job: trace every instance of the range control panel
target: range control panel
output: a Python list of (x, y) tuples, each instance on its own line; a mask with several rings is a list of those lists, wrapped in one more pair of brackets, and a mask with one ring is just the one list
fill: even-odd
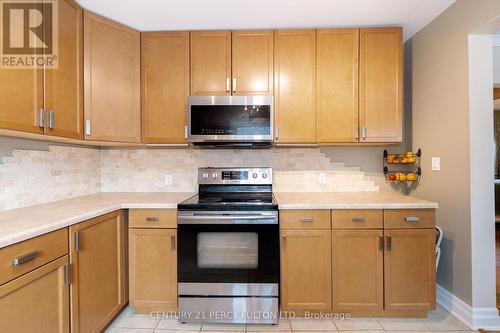
[(272, 185), (272, 168), (262, 167), (257, 168), (200, 168), (198, 171), (198, 184), (209, 184), (213, 185), (222, 184), (259, 185)]

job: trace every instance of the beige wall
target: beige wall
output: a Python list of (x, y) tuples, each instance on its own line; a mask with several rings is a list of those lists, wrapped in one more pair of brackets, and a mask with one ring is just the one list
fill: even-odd
[[(472, 306), (471, 237), (471, 209), (469, 145), (469, 106), (468, 35), (476, 30), (500, 14), (500, 0), (459, 0), (412, 38), (407, 46), (412, 48), (413, 77), (412, 84), (412, 118), (413, 146), (422, 148), (425, 153), (423, 161), (423, 178), (413, 195), (439, 202), (438, 223), (445, 231), (440, 266), (438, 273), (438, 283), (464, 301)], [(441, 172), (431, 172), (431, 156), (441, 156)]]

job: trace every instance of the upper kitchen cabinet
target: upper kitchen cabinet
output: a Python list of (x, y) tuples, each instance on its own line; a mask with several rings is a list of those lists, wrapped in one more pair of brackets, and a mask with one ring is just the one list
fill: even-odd
[(402, 42), (402, 28), (369, 28), (360, 30), (360, 76), (359, 99), (361, 138), (360, 142), (402, 142), (402, 93), (403, 89)]
[(191, 95), (230, 95), (231, 91), (231, 31), (195, 31), (191, 33)]
[[(58, 6), (57, 54), (57, 65), (53, 68), (0, 68), (0, 79), (2, 83), (0, 91), (0, 128), (42, 134), (81, 139), (83, 128), (82, 75), (83, 69), (82, 54), (82, 10), (73, 0), (62, 0), (56, 2)], [(34, 53), (39, 56), (44, 56), (42, 52)]]
[(273, 95), (273, 31), (269, 30), (256, 30), (254, 31), (232, 31), (232, 95)]
[(64, 137), (79, 139), (83, 139), (83, 41), (82, 10), (73, 0), (62, 0), (57, 2), (59, 19), (58, 23), (59, 27), (58, 60), (58, 67), (54, 69), (47, 69), (45, 81), (45, 99), (44, 108), (47, 113), (47, 134)]
[(315, 143), (316, 135), (316, 37), (316, 30), (280, 30), (275, 32), (275, 44), (274, 51), (275, 69), (274, 73), (275, 77), (275, 114), (276, 121), (275, 130), (276, 142), (281, 143)]
[(140, 142), (141, 119), (140, 114), (140, 32), (85, 11), (84, 18), (84, 60), (85, 136), (86, 140), (93, 140), (127, 142)]
[(317, 85), (316, 142), (321, 143), (328, 143), (357, 142), (358, 136), (358, 77), (359, 29), (318, 29), (317, 34)]
[(142, 131), (143, 141), (147, 143), (185, 143), (186, 110), (189, 93), (189, 32), (152, 32), (141, 34), (142, 62), (141, 66), (142, 112)]

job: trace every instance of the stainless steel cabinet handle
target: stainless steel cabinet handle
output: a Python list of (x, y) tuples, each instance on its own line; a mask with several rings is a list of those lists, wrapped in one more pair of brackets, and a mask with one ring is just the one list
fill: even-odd
[(184, 138), (187, 139), (188, 137), (188, 126), (185, 126), (184, 131)]
[(278, 126), (275, 126), (275, 139), (278, 140), (279, 136)]
[(64, 267), (64, 280), (67, 285), (71, 284), (72, 278), (71, 264), (67, 263)]
[(379, 250), (382, 251), (384, 250), (384, 236), (379, 236)]
[(286, 238), (287, 240), (286, 235), (282, 235), (282, 237), (283, 243), (282, 241), (283, 246), (283, 250), (287, 249), (286, 248)]
[(55, 116), (54, 111), (50, 110), (48, 113), (49, 117), (48, 123), (48, 127), (51, 129), (53, 129), (55, 125)]
[(78, 231), (74, 234), (75, 248), (75, 252), (79, 252), (80, 250), (80, 240), (81, 242), (80, 235), (80, 231)]
[(355, 138), (357, 142), (359, 139), (359, 127), (356, 127), (355, 130)]
[(390, 236), (387, 236), (387, 251), (391, 251), (392, 249), (392, 236), (388, 235)]
[(300, 220), (300, 222), (305, 223), (309, 223), (313, 222), (313, 218), (311, 217), (301, 217)]
[(233, 92), (236, 93), (236, 78), (233, 78)]
[(160, 218), (158, 217), (146, 217), (146, 221), (149, 222), (159, 222), (160, 220)]
[(227, 78), (226, 83), (226, 92), (230, 92), (230, 80), (231, 79)]
[(413, 216), (408, 216), (410, 217), (405, 217), (405, 222), (419, 222), (419, 217)]
[(175, 250), (176, 248), (176, 237), (172, 235), (171, 238), (171, 242), (172, 250)]
[(91, 134), (91, 120), (87, 119), (86, 121), (85, 119), (85, 135), (90, 136)]
[(34, 250), (21, 256), (17, 258), (12, 259), (11, 261), (13, 266), (16, 266), (24, 263), (29, 261), (33, 259), (38, 255), (38, 251), (36, 250)]
[(363, 127), (362, 130), (362, 136), (363, 140), (366, 140), (367, 135), (366, 132), (366, 127)]
[(45, 127), (45, 110), (43, 108), (39, 108), (41, 109), (38, 109), (38, 126), (41, 128)]
[(352, 220), (352, 222), (357, 223), (367, 222), (366, 221), (366, 219), (362, 217), (353, 217)]

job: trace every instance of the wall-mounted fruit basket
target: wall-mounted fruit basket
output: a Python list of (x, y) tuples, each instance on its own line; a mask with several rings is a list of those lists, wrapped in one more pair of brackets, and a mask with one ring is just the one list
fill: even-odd
[(383, 170), (386, 180), (390, 182), (405, 183), (408, 187), (419, 181), (421, 174), (421, 167), (420, 165), (422, 153), (421, 148), (417, 152), (395, 153), (389, 153), (384, 149)]

